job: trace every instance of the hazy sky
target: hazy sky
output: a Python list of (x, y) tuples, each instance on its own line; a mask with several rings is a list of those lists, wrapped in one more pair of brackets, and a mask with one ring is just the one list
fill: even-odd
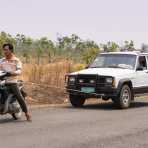
[(148, 43), (148, 0), (0, 0), (0, 31), (5, 31), (13, 35), (18, 33), (22, 33), (26, 35), (31, 37), (38, 38), (42, 36), (47, 36), (50, 40), (55, 40), (58, 33), (62, 35), (69, 35), (74, 33), (83, 39), (88, 39), (96, 41), (98, 43), (109, 41), (113, 41), (121, 43), (125, 40), (134, 40), (138, 48), (141, 43)]

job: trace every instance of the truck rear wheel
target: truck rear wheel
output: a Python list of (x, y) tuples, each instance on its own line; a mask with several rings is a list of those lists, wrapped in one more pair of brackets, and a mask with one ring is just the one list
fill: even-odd
[(71, 103), (73, 107), (82, 107), (85, 102), (86, 98), (85, 100), (84, 96), (75, 95), (71, 95), (70, 93), (69, 98)]

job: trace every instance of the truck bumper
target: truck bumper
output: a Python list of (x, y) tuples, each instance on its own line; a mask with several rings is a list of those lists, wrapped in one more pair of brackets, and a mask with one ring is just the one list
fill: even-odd
[(107, 87), (99, 88), (95, 88), (95, 92), (91, 92), (87, 93), (86, 92), (82, 92), (81, 89), (78, 89), (73, 86), (74, 87), (70, 86), (72, 87), (66, 87), (66, 89), (69, 94), (78, 95), (82, 95), (86, 97), (87, 98), (93, 98), (91, 97), (102, 98), (102, 97), (106, 98), (111, 97), (109, 98), (114, 97), (116, 97), (117, 96), (119, 91), (118, 90), (117, 88)]

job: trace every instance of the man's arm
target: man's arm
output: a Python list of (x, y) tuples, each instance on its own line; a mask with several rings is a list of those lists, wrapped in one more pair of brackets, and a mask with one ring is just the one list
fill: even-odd
[(16, 71), (10, 73), (14, 76), (21, 75), (22, 71), (22, 62), (18, 59), (16, 62)]

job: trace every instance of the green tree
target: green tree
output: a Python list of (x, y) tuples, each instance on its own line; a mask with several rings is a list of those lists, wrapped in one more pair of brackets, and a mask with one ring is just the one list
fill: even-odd
[(32, 38), (28, 37), (24, 36), (26, 35), (21, 34), (17, 34), (15, 37), (16, 43), (16, 47), (17, 53), (18, 55), (22, 55), (25, 59), (25, 62), (28, 63), (31, 57), (32, 51), (31, 51), (33, 47), (31, 46), (33, 46), (33, 42), (34, 42)]
[(92, 62), (92, 61), (100, 51), (99, 48), (89, 48), (84, 51), (86, 52), (83, 52), (82, 56), (83, 62), (84, 60), (86, 64), (88, 64)]
[(134, 41), (130, 40), (132, 41), (124, 41), (124, 49), (127, 50), (131, 51), (135, 50), (134, 43)]
[(55, 53), (55, 48), (54, 44), (50, 39), (49, 41), (47, 37), (42, 37), (39, 41), (39, 45), (40, 47), (43, 51), (48, 57), (48, 60), (50, 63), (51, 59), (52, 54), (54, 57)]
[(100, 47), (106, 52), (115, 52), (119, 50), (119, 45), (117, 43), (113, 42), (108, 42), (105, 44), (100, 44)]
[(61, 37), (63, 36), (61, 36), (57, 38), (57, 46), (56, 46), (58, 50), (58, 54), (61, 55), (65, 56), (69, 58), (70, 58), (75, 55), (75, 54), (77, 51), (77, 46), (80, 41), (80, 39), (77, 35), (73, 34), (69, 37), (67, 36)]

